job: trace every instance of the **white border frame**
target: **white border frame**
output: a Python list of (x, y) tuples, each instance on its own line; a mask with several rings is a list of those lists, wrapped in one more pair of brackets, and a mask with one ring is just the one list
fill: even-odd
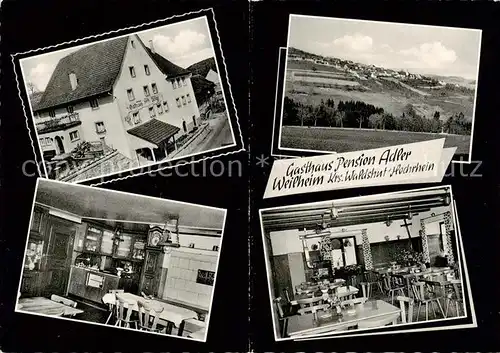
[[(22, 62), (24, 60), (54, 52), (46, 50), (95, 38), (152, 25), (162, 22), (160, 26), (100, 40), (86, 43), (74, 46), (86, 46), (139, 33), (156, 29), (162, 27), (204, 18), (207, 27), (209, 39), (213, 50), (217, 71), (221, 84), (224, 101), (233, 140), (232, 144), (196, 153), (183, 156), (179, 156), (172, 159), (141, 165), (131, 168), (89, 178), (70, 182), (77, 184), (92, 180), (102, 180), (90, 185), (95, 186), (111, 182), (162, 170), (190, 164), (202, 161), (245, 151), (243, 136), (228, 74), (227, 67), (213, 8), (206, 8), (153, 21), (123, 28), (47, 46), (13, 54), (11, 54), (11, 59), (14, 69), (15, 78), (17, 85), (18, 95), (22, 105), (26, 127), (28, 131), (39, 176), (49, 179), (46, 166), (43, 157), (43, 151), (41, 147), (26, 83)], [(179, 18), (205, 12), (210, 10), (214, 24), (214, 29), (217, 35), (217, 41), (221, 54), (225, 76), (234, 111), (234, 116), (238, 129), (241, 146), (241, 148), (235, 151), (230, 151), (216, 155), (201, 158), (188, 162), (182, 162), (187, 158), (199, 156), (212, 152), (233, 148), (238, 145), (234, 128), (232, 122), (217, 55), (215, 44), (212, 37), (210, 23), (209, 25), (207, 14), (202, 15), (198, 17), (165, 24), (164, 22), (172, 19)], [(43, 168), (43, 174), (38, 161), (31, 130), (29, 126), (29, 120), (22, 94), (16, 68), (16, 56), (39, 52), (39, 51), (47, 51), (41, 54), (28, 57), (24, 57), (18, 60), (24, 84), (24, 89), (27, 96), (28, 104), (31, 115), (31, 119), (34, 126), (35, 134)], [(118, 177), (105, 181), (101, 181), (105, 178), (140, 170), (145, 168), (149, 170), (135, 174), (132, 173), (123, 177)], [(152, 167), (167, 163), (171, 163), (181, 161), (181, 163), (150, 169)], [(58, 50), (70, 49), (69, 47)]]
[[(336, 200), (358, 199), (362, 199), (368, 196), (383, 195), (395, 195), (415, 191), (434, 190), (446, 188), (449, 190), (451, 201), (450, 205), (453, 218), (454, 226), (456, 230), (455, 237), (457, 247), (464, 262), (463, 267), (460, 257), (458, 259), (460, 271), (462, 275), (462, 284), (466, 281), (472, 320), (472, 324), (460, 324), (452, 326), (435, 326), (427, 328), (403, 329), (390, 330), (386, 327), (361, 329), (356, 330), (357, 333), (345, 335), (348, 331), (329, 332), (320, 334), (307, 334), (300, 337), (295, 337), (281, 338), (277, 336), (279, 330), (276, 326), (275, 313), (271, 288), (272, 284), (270, 276), (271, 270), (268, 266), (268, 260), (270, 256), (269, 250), (266, 245), (265, 232), (262, 213), (266, 211), (279, 210), (301, 206), (305, 206), (323, 203), (328, 200), (274, 207), (259, 209), (259, 214), (261, 229), (265, 260), (266, 275), (268, 287), (271, 315), (273, 323), (273, 333), (275, 341), (296, 341), (320, 339), (364, 336), (413, 332), (430, 331), (449, 329), (476, 328), (477, 324), (476, 316), (474, 307), (465, 257), (458, 220), (456, 209), (456, 205), (452, 190), (452, 186), (448, 184), (432, 187), (405, 190), (401, 191), (366, 195), (339, 199)], [(433, 320), (428, 322), (432, 324), (445, 321), (451, 321), (468, 318), (467, 311), (467, 306), (464, 302), (464, 315), (458, 317)], [(413, 323), (399, 324), (396, 327), (407, 326), (414, 326), (417, 324), (424, 324), (427, 322), (411, 322)], [(371, 331), (383, 328), (384, 331), (363, 333), (363, 331)]]
[[(366, 20), (347, 18), (293, 14), (289, 14), (288, 30), (286, 47), (279, 47), (286, 49), (286, 53), (283, 86), (283, 90), (281, 100), (280, 127), (277, 150), (288, 151), (293, 151), (314, 153), (323, 154), (338, 153), (334, 151), (329, 151), (305, 149), (281, 147), (281, 141), (284, 99), (285, 98), (286, 80), (286, 75), (288, 63), (288, 51), (290, 39), (290, 30), (292, 17), (307, 17), (319, 19), (341, 20), (343, 21), (364, 22), (398, 25), (452, 29), (460, 30), (479, 31), (479, 41), (477, 65), (476, 76), (476, 84), (475, 89), (472, 122), (469, 150), (469, 156), (467, 161), (451, 161), (452, 163), (465, 164), (470, 164), (472, 161), (472, 151), (474, 132), (475, 119), (477, 95), (479, 84), (479, 79), (480, 61), (482, 42), (482, 29), (476, 29), (444, 26), (404, 23), (392, 22), (384, 21)], [(273, 132), (271, 146), (271, 156), (282, 157), (296, 158), (301, 156), (293, 156), (273, 154), (274, 136), (274, 129)], [(278, 88), (279, 68), (279, 61), (278, 63), (278, 72), (276, 85)], [(274, 119), (276, 119), (276, 101), (275, 104), (275, 110)], [(277, 91), (275, 95), (277, 101)], [(279, 57), (281, 56), (281, 50), (280, 50)]]
[[(25, 248), (23, 254), (23, 260), (20, 273), (19, 282), (17, 289), (18, 293), (20, 292), (26, 258), (25, 254), (28, 246), (34, 209), (36, 202), (38, 192), (38, 188), (41, 180), (46, 183), (52, 183), (68, 185), (72, 187), (79, 188), (99, 189), (106, 192), (122, 194), (147, 199), (151, 199), (183, 205), (195, 206), (224, 212), (224, 216), (221, 227), (221, 235), (220, 237), (214, 281), (206, 323), (205, 335), (203, 340), (200, 340), (188, 337), (145, 331), (141, 331), (131, 328), (119, 327), (90, 321), (78, 320), (67, 317), (58, 317), (19, 310), (17, 307), (19, 299), (16, 297), (14, 312), (22, 314), (38, 316), (75, 322), (77, 323), (93, 325), (110, 328), (116, 328), (136, 332), (157, 335), (166, 338), (168, 337), (184, 339), (197, 342), (206, 342), (209, 328), (214, 298), (219, 270), (220, 260), (227, 216), (227, 209), (173, 200), (119, 191), (72, 183), (68, 183), (50, 179), (38, 178), (36, 184), (27, 234)], [(132, 221), (126, 221), (120, 220), (120, 222), (127, 223), (139, 223)]]

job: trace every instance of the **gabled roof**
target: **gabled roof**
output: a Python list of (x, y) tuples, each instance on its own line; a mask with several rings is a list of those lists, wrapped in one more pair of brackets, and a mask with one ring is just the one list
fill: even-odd
[[(57, 65), (51, 77), (43, 95), (38, 105), (37, 110), (49, 108), (103, 93), (110, 91), (120, 71), (128, 41), (128, 36), (126, 36), (90, 45), (80, 49), (62, 58)], [(74, 73), (79, 83), (74, 91), (71, 88), (69, 77), (70, 73)]]
[(155, 52), (152, 52), (150, 48), (145, 47), (146, 51), (148, 52), (152, 59), (158, 67), (162, 72), (164, 74), (169, 78), (190, 74), (191, 72), (185, 69), (184, 69), (168, 60), (161, 55)]
[(181, 129), (175, 126), (153, 118), (147, 122), (131, 129), (127, 131), (130, 134), (157, 145), (174, 135)]
[(212, 57), (203, 60), (191, 65), (187, 69), (191, 71), (193, 74), (197, 74), (201, 76), (206, 77), (210, 70), (217, 72), (217, 68), (216, 66), (215, 59)]

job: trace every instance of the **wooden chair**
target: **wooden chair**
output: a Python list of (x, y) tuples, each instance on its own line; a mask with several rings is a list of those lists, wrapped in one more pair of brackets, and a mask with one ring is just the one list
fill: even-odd
[(450, 304), (451, 303), (455, 303), (455, 308), (457, 317), (460, 316), (460, 311), (461, 313), (460, 306), (462, 309), (464, 308), (463, 303), (463, 298), (461, 288), (461, 280), (451, 280), (450, 283), (452, 287), (452, 290), (447, 293), (445, 299), (446, 303), (445, 312), (445, 317), (448, 317), (448, 312)]
[(389, 275), (384, 277), (384, 287), (387, 294), (387, 295), (391, 297), (391, 304), (394, 304), (394, 298), (396, 293), (397, 293), (402, 296), (406, 296), (404, 291), (405, 287), (405, 284), (400, 282), (396, 277)]
[(363, 273), (364, 281), (360, 282), (360, 284), (362, 288), (363, 296), (369, 299), (372, 295), (373, 287), (375, 287), (379, 290), (381, 294), (384, 294), (384, 290), (382, 284), (382, 280), (381, 276), (377, 273), (373, 271), (366, 271)]
[[(111, 304), (108, 305), (110, 313), (105, 323), (106, 324), (108, 324), (109, 321), (113, 315), (115, 310), (115, 305)], [(108, 293), (115, 294), (115, 295), (117, 294), (124, 293), (124, 290), (122, 289), (111, 289), (113, 290), (109, 290)]]
[(139, 328), (141, 330), (153, 332), (160, 332), (164, 328), (157, 328), (160, 314), (163, 312), (164, 308), (159, 309), (159, 310), (153, 307), (145, 301), (138, 301), (138, 306)]
[(284, 288), (283, 290), (283, 294), (286, 301), (289, 303), (291, 300), (290, 296), (288, 292), (288, 289)]
[(320, 297), (315, 297), (302, 299), (298, 299), (296, 300), (298, 305), (301, 307), (299, 308), (304, 308), (321, 304), (323, 303), (323, 299), (322, 296), (318, 296)]
[[(77, 302), (70, 299), (53, 294), (50, 299), (55, 302), (63, 304), (71, 307), (76, 308), (77, 304)], [(72, 314), (71, 317), (73, 317), (77, 314)], [(62, 314), (60, 315), (55, 315), (58, 316), (62, 316)], [(64, 311), (63, 309), (63, 313), (64, 315)]]
[(321, 289), (319, 285), (311, 285), (306, 288), (301, 288), (301, 286), (297, 286), (295, 289), (297, 294), (313, 294)]
[(273, 301), (276, 307), (276, 310), (278, 314), (278, 319), (280, 326), (280, 333), (281, 331), (282, 338), (286, 337), (287, 331), (288, 322), (288, 318), (294, 315), (288, 311), (290, 310), (285, 311), (283, 304), (283, 301), (281, 297), (279, 297), (273, 300)]
[(443, 317), (445, 317), (444, 311), (439, 300), (441, 297), (435, 289), (435, 285), (432, 284), (432, 282), (416, 282), (412, 284), (412, 288), (416, 302), (418, 303), (418, 306), (416, 320), (417, 321), (419, 320), (420, 312), (422, 305), (425, 305), (426, 321), (430, 320), (429, 319), (429, 310), (429, 304), (433, 310), (434, 318), (437, 318), (436, 313), (434, 306), (436, 303), (440, 310)]
[(311, 313), (315, 314), (319, 311), (326, 310), (330, 307), (330, 304), (320, 304), (318, 305), (310, 306), (302, 308), (301, 308), (297, 311), (299, 315), (303, 315)]
[[(414, 303), (414, 299), (409, 297), (401, 296), (399, 296), (396, 298), (398, 302), (399, 300), (401, 312), (401, 319), (402, 323), (411, 323), (413, 320)], [(406, 311), (406, 304), (408, 304), (408, 311)]]
[(131, 305), (118, 295), (116, 297), (116, 321), (115, 326), (124, 327), (129, 328), (132, 323), (136, 329), (138, 328), (137, 324), (137, 320), (132, 320), (131, 318), (133, 311)]

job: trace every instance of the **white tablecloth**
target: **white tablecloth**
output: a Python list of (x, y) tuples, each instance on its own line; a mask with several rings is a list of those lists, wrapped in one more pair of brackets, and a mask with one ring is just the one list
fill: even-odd
[(338, 297), (340, 297), (340, 298), (352, 295), (356, 295), (359, 291), (359, 289), (355, 287), (351, 286), (345, 286), (337, 288), (336, 292)]
[[(168, 321), (174, 323), (176, 327), (179, 327), (183, 320), (185, 320), (193, 318), (197, 318), (197, 313), (189, 309), (184, 308), (169, 304), (161, 301), (155, 300), (151, 300), (147, 303), (156, 308), (160, 308), (163, 307), (164, 309), (160, 314), (160, 319)], [(139, 300), (146, 301), (145, 298), (129, 293), (120, 293), (119, 296), (125, 300), (130, 306), (131, 304), (133, 310), (138, 311), (138, 307), (137, 303)], [(115, 305), (116, 303), (116, 295), (113, 293), (106, 293), (102, 299), (103, 303)]]

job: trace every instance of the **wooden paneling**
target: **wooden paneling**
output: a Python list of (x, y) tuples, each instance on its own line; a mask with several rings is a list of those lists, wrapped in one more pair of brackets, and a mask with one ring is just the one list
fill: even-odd
[(43, 241), (43, 250), (41, 258), (39, 270), (35, 271), (24, 269), (21, 287), (21, 292), (23, 296), (44, 296), (53, 294), (64, 295), (66, 291), (68, 281), (70, 265), (72, 258), (73, 241), (75, 232), (75, 224), (49, 215), (48, 210), (35, 204), (33, 212), (30, 230), (30, 238)]
[(52, 218), (50, 222), (50, 238), (47, 252), (46, 269), (52, 273), (50, 283), (48, 284), (48, 288), (51, 294), (63, 295), (66, 291), (69, 275), (71, 263), (75, 230), (75, 226), (70, 223), (60, 221)]
[[(118, 289), (120, 278), (116, 276), (106, 274), (106, 273), (90, 271), (83, 268), (73, 267), (72, 266), (70, 282), (68, 289), (68, 293), (72, 294), (97, 303), (102, 303), (102, 297), (112, 289)], [(87, 277), (89, 273), (92, 273), (99, 276), (104, 277), (104, 280), (102, 288), (92, 287), (87, 285)]]
[(47, 210), (39, 206), (35, 205), (34, 209), (33, 210), (30, 229), (30, 233), (35, 236), (44, 236), (46, 216), (48, 215), (48, 214)]
[(427, 235), (430, 260), (430, 262), (431, 266), (435, 264), (436, 260), (436, 257), (440, 256), (440, 251), (443, 246), (440, 237), (440, 235), (434, 234), (428, 235), (430, 234)]
[(46, 290), (45, 283), (50, 282), (51, 278), (51, 272), (45, 271), (44, 272), (38, 271), (24, 271), (20, 289), (22, 297), (26, 297), (45, 296), (49, 294)]
[(141, 278), (139, 288), (139, 292), (143, 291), (150, 295), (157, 297), (159, 297), (160, 284), (162, 275), (161, 266), (163, 259), (163, 252), (158, 249), (146, 249), (145, 262)]
[[(294, 288), (300, 284), (306, 281), (303, 255), (302, 251), (298, 253), (294, 253), (288, 254), (290, 271), (291, 280), (292, 284), (292, 288)], [(289, 292), (290, 296), (294, 292)]]

